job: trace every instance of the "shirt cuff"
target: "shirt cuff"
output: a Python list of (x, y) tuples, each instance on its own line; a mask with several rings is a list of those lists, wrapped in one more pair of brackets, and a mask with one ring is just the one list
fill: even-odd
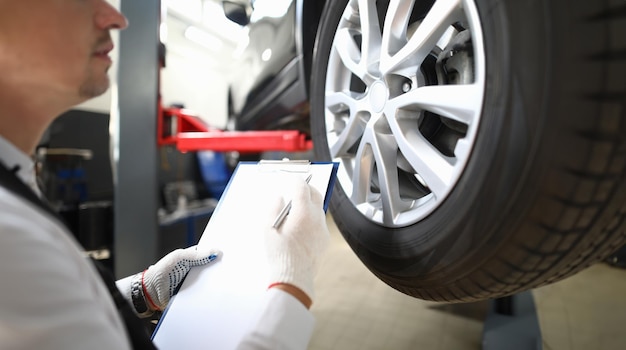
[(266, 292), (266, 300), (262, 309), (259, 314), (256, 326), (253, 332), (244, 340), (239, 349), (257, 348), (282, 349), (307, 349), (309, 343), (314, 329), (315, 321), (314, 317), (310, 311), (298, 300), (290, 294), (276, 288), (272, 288)]

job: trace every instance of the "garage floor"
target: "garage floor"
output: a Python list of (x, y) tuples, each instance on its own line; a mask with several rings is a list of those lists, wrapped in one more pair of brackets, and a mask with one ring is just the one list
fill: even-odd
[[(324, 258), (316, 284), (316, 298), (312, 310), (317, 319), (317, 326), (308, 350), (354, 350), (384, 349), (403, 350), (407, 349), (450, 350), (481, 349), (483, 322), (488, 302), (449, 305), (423, 301), (401, 294), (380, 281), (364, 267), (344, 241), (329, 215), (329, 225), (331, 229), (331, 246)], [(559, 349), (581, 349), (609, 350), (626, 349), (626, 270), (612, 267), (601, 263), (565, 280), (533, 291), (537, 307), (545, 350)]]

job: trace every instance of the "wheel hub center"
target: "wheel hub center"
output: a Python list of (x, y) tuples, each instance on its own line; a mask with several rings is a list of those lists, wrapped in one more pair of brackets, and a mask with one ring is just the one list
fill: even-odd
[(386, 84), (380, 81), (376, 81), (370, 86), (369, 93), (369, 98), (370, 104), (372, 111), (377, 112), (381, 112), (384, 108), (389, 96), (388, 90)]

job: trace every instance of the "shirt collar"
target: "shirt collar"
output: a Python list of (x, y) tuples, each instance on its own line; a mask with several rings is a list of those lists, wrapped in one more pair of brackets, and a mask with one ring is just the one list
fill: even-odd
[(15, 172), (16, 176), (31, 188), (39, 195), (41, 194), (39, 189), (36, 184), (35, 165), (33, 159), (28, 155), (23, 152), (3, 137), (0, 134), (0, 161), (10, 170), (16, 169)]

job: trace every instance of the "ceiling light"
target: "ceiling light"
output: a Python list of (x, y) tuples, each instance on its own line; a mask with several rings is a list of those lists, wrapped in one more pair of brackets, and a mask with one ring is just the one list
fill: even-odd
[(211, 50), (216, 52), (221, 50), (223, 46), (223, 42), (215, 36), (199, 28), (191, 26), (185, 30), (184, 35), (187, 39), (193, 42)]

